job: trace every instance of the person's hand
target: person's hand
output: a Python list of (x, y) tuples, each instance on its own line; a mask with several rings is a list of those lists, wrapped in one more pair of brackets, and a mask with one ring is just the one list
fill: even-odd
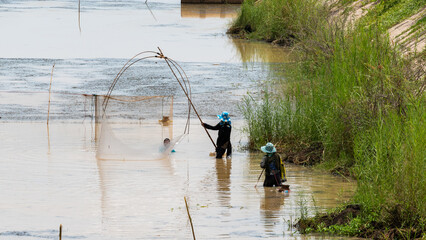
[(203, 122), (201, 122), (201, 126), (204, 127), (205, 127)]

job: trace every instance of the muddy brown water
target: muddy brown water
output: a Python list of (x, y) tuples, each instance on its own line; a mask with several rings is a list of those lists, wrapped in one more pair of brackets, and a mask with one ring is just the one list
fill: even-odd
[[(58, 239), (58, 224), (63, 224), (63, 239), (191, 239), (192, 235), (184, 201), (187, 197), (197, 239), (256, 239), (260, 238), (283, 239), (331, 239), (330, 235), (301, 235), (291, 226), (305, 209), (310, 214), (334, 207), (350, 198), (355, 186), (353, 182), (299, 166), (287, 165), (288, 183), (291, 187), (290, 194), (279, 193), (273, 188), (262, 188), (263, 177), (257, 184), (257, 179), (261, 171), (259, 165), (262, 155), (243, 150), (248, 138), (242, 131), (244, 122), (237, 106), (247, 91), (257, 92), (259, 82), (269, 77), (269, 67), (290, 61), (285, 50), (265, 44), (228, 38), (225, 33), (227, 26), (238, 9), (237, 5), (206, 6), (180, 5), (178, 1), (126, 1), (82, 2), (81, 33), (78, 28), (76, 1), (3, 1), (0, 7), (0, 29), (2, 33), (0, 40), (0, 118), (0, 239)], [(158, 45), (182, 65), (192, 81), (193, 100), (205, 121), (212, 124), (217, 122), (216, 114), (225, 109), (231, 112), (234, 128), (232, 136), (234, 151), (232, 159), (217, 160), (208, 154), (213, 151), (212, 144), (193, 115), (190, 132), (175, 148), (176, 152), (166, 159), (153, 161), (97, 160), (96, 124), (93, 119), (93, 103), (91, 98), (80, 94), (104, 94), (115, 75), (127, 59), (139, 51), (155, 49)], [(178, 87), (166, 81), (171, 75), (155, 62), (144, 62), (127, 75), (115, 93), (130, 96), (161, 94), (175, 96), (173, 136), (181, 134), (185, 125), (186, 101)], [(128, 131), (150, 131), (146, 126), (137, 122), (130, 124), (116, 124), (117, 133), (131, 142), (139, 139)], [(51, 121), (48, 130), (45, 122), (47, 110), (47, 92), (53, 62), (55, 66), (53, 87)], [(153, 136), (152, 142), (162, 143), (163, 136)], [(141, 85), (137, 76), (142, 76), (146, 79)]]
[[(241, 239), (273, 238), (280, 239), (328, 239), (328, 236), (301, 236), (290, 226), (300, 215), (302, 204), (311, 213), (334, 207), (351, 197), (354, 183), (299, 166), (287, 165), (288, 183), (291, 187), (290, 194), (279, 193), (273, 188), (262, 188), (262, 180), (255, 186), (261, 170), (259, 166), (262, 155), (245, 151), (237, 147), (247, 141), (238, 129), (244, 125), (240, 120), (234, 123), (233, 141), (235, 149), (232, 159), (217, 159), (209, 156), (212, 146), (200, 125), (192, 125), (191, 133), (178, 144), (169, 159), (150, 161), (96, 160), (95, 128), (89, 123), (83, 124), (71, 123), (51, 124), (47, 133), (46, 123), (6, 123), (0, 125), (2, 138), (0, 178), (1, 188), (1, 239), (8, 239), (16, 235), (27, 235), (34, 239), (47, 239), (56, 236), (55, 227), (63, 223), (66, 238), (109, 239), (191, 239), (191, 232), (183, 198), (187, 197), (196, 235), (200, 239), (220, 239), (224, 238)], [(161, 136), (152, 140), (162, 142)], [(205, 119), (211, 123), (217, 119)], [(136, 124), (134, 128), (144, 128)]]

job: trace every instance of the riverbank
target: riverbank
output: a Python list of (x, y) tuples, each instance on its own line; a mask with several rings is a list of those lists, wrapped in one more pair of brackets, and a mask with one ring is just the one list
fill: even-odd
[[(351, 176), (357, 180), (357, 190), (349, 206), (343, 206), (327, 214), (300, 220), (298, 226), (301, 232), (324, 232), (372, 238), (408, 238), (425, 237), (426, 155), (426, 136), (424, 120), (425, 106), (424, 88), (425, 84), (424, 62), (425, 58), (424, 45), (424, 31), (426, 27), (424, 9), (426, 1), (403, 0), (385, 1), (328, 1), (324, 4), (311, 0), (284, 0), (256, 1), (247, 0), (242, 6), (240, 14), (228, 32), (244, 38), (262, 40), (291, 47), (297, 51), (299, 58), (296, 63), (286, 65), (285, 70), (278, 73), (282, 75), (281, 80), (265, 85), (260, 97), (248, 96), (241, 107), (247, 122), (246, 130), (250, 137), (250, 148), (256, 149), (267, 141), (275, 142), (288, 161), (308, 165), (315, 165), (338, 174)], [(405, 26), (404, 30), (399, 29), (399, 34), (394, 33), (398, 25)], [(342, 221), (327, 221), (341, 215)], [(411, 24), (402, 24), (410, 18)]]

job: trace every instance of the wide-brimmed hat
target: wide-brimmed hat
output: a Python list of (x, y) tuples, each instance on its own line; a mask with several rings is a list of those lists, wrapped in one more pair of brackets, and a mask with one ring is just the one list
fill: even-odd
[(229, 116), (229, 113), (225, 111), (223, 112), (222, 113), (222, 114), (216, 116), (222, 121), (225, 122), (230, 122), (231, 120)]
[(261, 147), (261, 151), (265, 152), (266, 153), (272, 153), (276, 152), (276, 149), (272, 143), (268, 142), (266, 145)]

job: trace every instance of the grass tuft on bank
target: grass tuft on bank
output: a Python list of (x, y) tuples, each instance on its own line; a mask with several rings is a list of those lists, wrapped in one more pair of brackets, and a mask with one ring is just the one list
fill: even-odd
[(310, 35), (315, 31), (316, 25), (321, 25), (326, 19), (328, 11), (328, 7), (315, 0), (307, 0), (303, 1), (297, 0), (247, 0), (242, 3), (240, 15), (239, 15), (227, 33), (237, 34), (241, 37), (272, 42), (273, 41), (281, 45), (291, 45)]
[[(280, 81), (265, 85), (260, 98), (248, 95), (240, 107), (248, 124), (246, 129), (250, 137), (250, 147), (255, 149), (269, 141), (277, 144), (288, 161), (304, 164), (320, 164), (339, 174), (350, 175), (357, 179), (358, 187), (352, 203), (359, 207), (359, 213), (345, 216), (346, 221), (336, 222), (325, 221), (332, 215), (342, 213), (342, 208), (326, 215), (304, 220), (298, 225), (304, 232), (315, 231), (377, 238), (412, 238), (425, 236), (426, 216), (426, 150), (425, 100), (424, 91), (426, 79), (423, 68), (416, 68), (414, 59), (405, 59), (392, 45), (386, 32), (389, 23), (378, 23), (382, 16), (394, 16), (390, 13), (404, 11), (415, 12), (403, 7), (419, 2), (394, 0), (392, 6), (386, 5), (393, 1), (385, 1), (374, 10), (383, 13), (373, 22), (371, 16), (350, 28), (344, 20), (318, 19), (328, 7), (301, 0), (264, 0), (256, 2), (247, 1), (243, 4), (241, 15), (236, 21), (236, 26), (244, 26), (244, 36), (270, 41), (274, 39), (292, 44), (299, 51), (300, 62), (285, 66), (284, 75)], [(280, 21), (291, 16), (291, 23)], [(308, 21), (304, 20), (308, 14), (314, 16)], [(390, 20), (394, 17), (382, 17)]]

